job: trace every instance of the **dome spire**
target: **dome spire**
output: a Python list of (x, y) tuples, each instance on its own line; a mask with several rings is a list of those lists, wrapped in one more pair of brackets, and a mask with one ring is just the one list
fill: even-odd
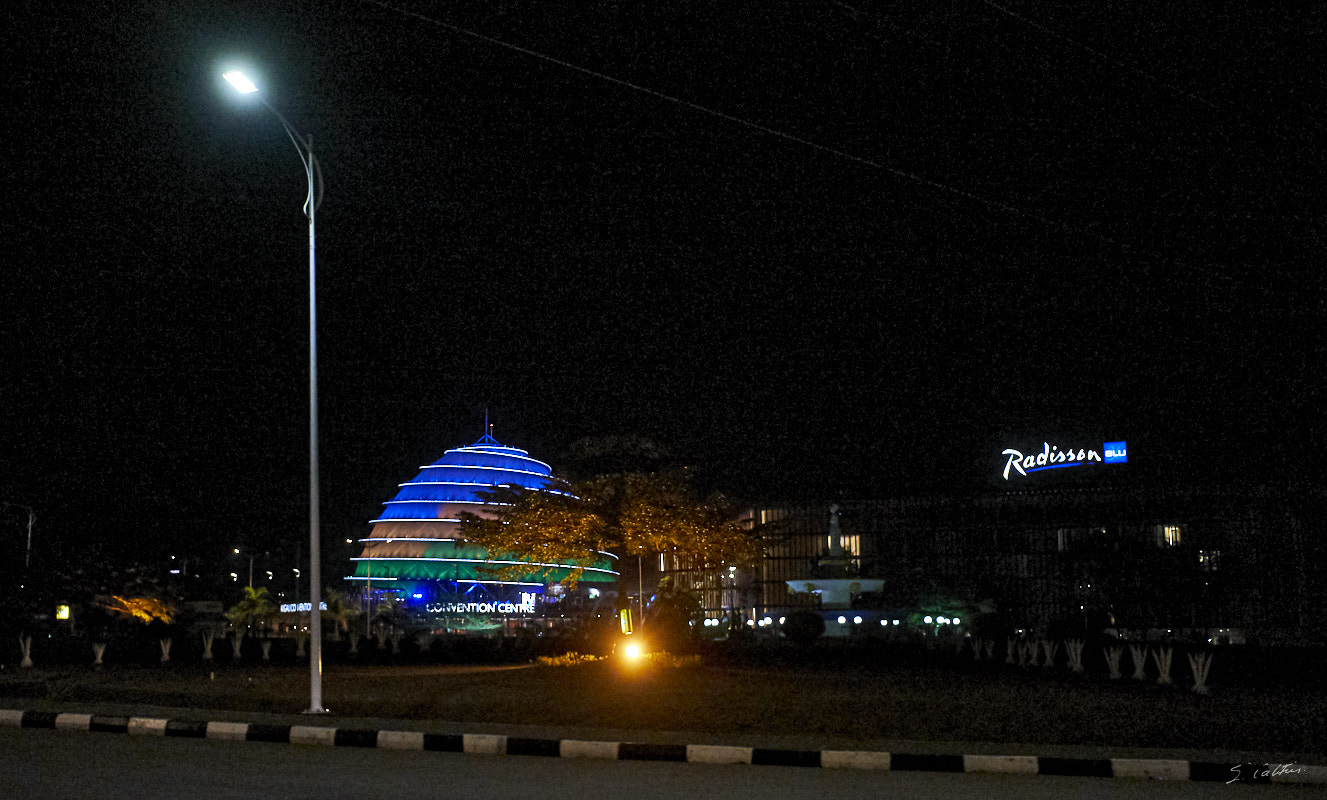
[(471, 446), (480, 445), (485, 445), (502, 446), (492, 435), (493, 425), (489, 421), (489, 413), (486, 406), (485, 413), (485, 434), (476, 442)]

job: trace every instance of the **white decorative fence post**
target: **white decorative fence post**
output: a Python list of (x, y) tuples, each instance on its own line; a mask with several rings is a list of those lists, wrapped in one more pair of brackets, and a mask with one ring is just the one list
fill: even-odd
[(95, 658), (93, 666), (99, 669), (103, 666), (103, 657), (107, 646), (106, 643), (93, 643), (92, 646)]
[(400, 652), (400, 643), (403, 634), (399, 630), (393, 629), (390, 635), (391, 647), (391, 651), (393, 655), (398, 655)]
[(1147, 651), (1146, 647), (1142, 645), (1131, 645), (1129, 647), (1134, 668), (1133, 679), (1141, 681), (1146, 679), (1145, 669), (1146, 665)]
[(995, 642), (994, 640), (985, 640), (984, 646), (985, 648), (985, 656), (987, 660), (994, 660)]
[(262, 639), (260, 642), (260, 647), (263, 661), (270, 661), (270, 652), (272, 644), (271, 639)]
[(208, 661), (213, 660), (213, 654), (212, 649), (216, 630), (209, 628), (202, 631), (203, 647), (204, 647), (202, 656), (203, 660)]
[(305, 645), (308, 637), (307, 633), (303, 631), (299, 631), (296, 635), (297, 643), (297, 647), (296, 654), (297, 658), (304, 658), (306, 655)]
[(1162, 646), (1153, 651), (1153, 657), (1157, 665), (1159, 673), (1157, 683), (1160, 685), (1168, 685), (1172, 683), (1170, 676), (1170, 672), (1173, 655), (1173, 648), (1168, 646)]
[(19, 641), (20, 647), (23, 655), (20, 666), (25, 669), (33, 667), (34, 663), (31, 658), (31, 654), (32, 640), (31, 636), (23, 635), (19, 635)]
[(1193, 691), (1199, 694), (1207, 694), (1209, 690), (1206, 683), (1213, 658), (1213, 653), (1188, 653), (1188, 659), (1194, 680)]
[(357, 633), (352, 632), (348, 634), (350, 643), (349, 650), (349, 654), (358, 654), (358, 642), (360, 638)]
[(1068, 660), (1067, 666), (1072, 672), (1080, 674), (1084, 672), (1082, 660), (1082, 655), (1085, 643), (1081, 640), (1068, 640), (1065, 644)]
[(159, 642), (161, 653), (161, 663), (168, 663), (170, 660), (170, 653), (173, 643), (172, 638), (164, 638), (159, 640)]
[(1105, 656), (1110, 673), (1109, 675), (1110, 679), (1115, 680), (1120, 679), (1122, 675), (1120, 668), (1123, 652), (1123, 648), (1118, 646), (1113, 646), (1102, 649)]
[(245, 630), (236, 630), (231, 641), (234, 660), (237, 662), (241, 660), (241, 654), (242, 642), (245, 635)]
[(1006, 661), (1007, 664), (1014, 664), (1018, 663), (1016, 656), (1016, 652), (1018, 652), (1017, 642), (1009, 638), (1006, 642), (1007, 656)]

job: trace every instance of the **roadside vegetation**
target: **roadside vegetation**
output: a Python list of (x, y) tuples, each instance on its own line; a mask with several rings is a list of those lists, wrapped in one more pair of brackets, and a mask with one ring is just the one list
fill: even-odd
[[(531, 660), (499, 670), (464, 664), (462, 659), (329, 665), (324, 675), (324, 699), (339, 717), (562, 726), (625, 730), (802, 737), (823, 747), (888, 740), (948, 741), (1095, 746), (1106, 748), (1195, 748), (1322, 761), (1327, 751), (1327, 691), (1306, 674), (1298, 681), (1292, 669), (1283, 680), (1243, 680), (1234, 670), (1206, 696), (1149, 681), (1115, 680), (934, 653), (823, 642), (814, 647), (794, 647), (785, 642), (723, 642), (687, 659), (645, 659), (629, 668), (618, 658), (553, 657), (541, 665)], [(307, 666), (242, 662), (237, 663), (21, 670), (7, 664), (0, 672), (0, 707), (54, 709), (100, 703), (174, 706), (196, 715), (211, 711), (296, 714), (307, 705)]]

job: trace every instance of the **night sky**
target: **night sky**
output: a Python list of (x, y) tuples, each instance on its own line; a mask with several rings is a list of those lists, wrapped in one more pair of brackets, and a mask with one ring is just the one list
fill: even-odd
[[(497, 438), (559, 467), (573, 442), (588, 436), (649, 436), (714, 487), (744, 498), (881, 497), (907, 488), (955, 486), (987, 469), (1003, 441), (1063, 435), (1129, 440), (1132, 461), (1191, 477), (1321, 480), (1324, 203), (1325, 15), (1183, 4), (764, 2), (231, 2), (18, 3), (3, 11), (7, 82), (3, 232), (5, 381), (0, 382), (0, 498), (36, 509), (35, 548), (159, 555), (170, 550), (307, 540), (307, 236), (300, 161), (272, 113), (234, 98), (217, 76), (230, 63), (254, 66), (268, 101), (314, 141), (327, 186), (317, 218), (323, 524), (326, 540), (367, 535), (367, 522), (417, 467), (481, 436), (487, 410)], [(27, 513), (0, 511), (0, 548), (19, 554)]]

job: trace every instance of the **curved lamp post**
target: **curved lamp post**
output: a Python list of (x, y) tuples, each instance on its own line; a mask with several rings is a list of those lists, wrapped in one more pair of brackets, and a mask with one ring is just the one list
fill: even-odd
[[(311, 700), (307, 713), (314, 714), (328, 713), (322, 704), (320, 535), (317, 415), (316, 303), (315, 284), (315, 212), (322, 195), (322, 178), (320, 168), (311, 148), (311, 137), (301, 137), (281, 114), (259, 94), (257, 99), (276, 116), (296, 148), (306, 173), (307, 195), (303, 208), (309, 222), (309, 344), (310, 380), (309, 387), (310, 409), (309, 442), (310, 484), (309, 514), (310, 518), (310, 666)], [(222, 77), (242, 94), (258, 94), (258, 87), (239, 71), (228, 71)]]
[(34, 509), (29, 506), (17, 503), (6, 501), (0, 502), (0, 509), (5, 509), (12, 507), (26, 510), (28, 513), (27, 528), (27, 542), (25, 552), (24, 566), (25, 574), (30, 567), (30, 560), (32, 537), (32, 530), (35, 523), (36, 517)]

